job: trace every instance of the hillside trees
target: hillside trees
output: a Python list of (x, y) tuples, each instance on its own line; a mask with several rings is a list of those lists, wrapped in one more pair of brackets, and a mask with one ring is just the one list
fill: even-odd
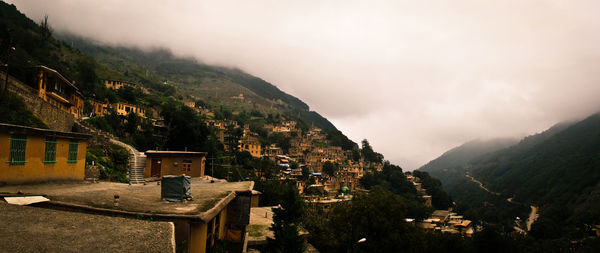
[(299, 253), (304, 252), (305, 247), (303, 238), (299, 234), (299, 228), (304, 211), (304, 202), (299, 195), (294, 183), (290, 182), (280, 184), (281, 188), (279, 189), (281, 198), (279, 200), (278, 206), (272, 209), (273, 211), (273, 223), (270, 228), (274, 234), (274, 240), (269, 238), (269, 249), (274, 252), (297, 252)]
[(210, 142), (208, 138), (211, 134), (209, 129), (199, 116), (192, 109), (185, 106), (177, 105), (170, 103), (165, 105), (162, 111), (162, 115), (169, 130), (168, 131), (167, 140), (165, 144), (165, 147), (171, 150), (207, 151), (215, 152), (218, 149)]
[(363, 158), (367, 161), (375, 163), (382, 163), (384, 158), (382, 154), (375, 152), (369, 143), (367, 139), (364, 139), (361, 144), (362, 144), (362, 148), (361, 151)]
[(323, 167), (322, 169), (325, 174), (330, 177), (331, 177), (335, 176), (335, 172), (339, 169), (339, 165), (330, 161), (325, 161), (327, 162), (323, 163)]
[[(316, 212), (308, 212), (305, 221), (305, 227), (309, 232), (309, 241), (323, 252), (414, 252), (424, 248), (423, 240), (417, 228), (408, 224), (404, 220), (408, 211), (405, 199), (379, 187), (374, 187), (369, 194), (359, 194), (354, 196), (353, 200), (336, 205), (331, 212), (327, 215)], [(366, 238), (365, 242), (357, 243), (362, 238)]]
[(417, 171), (413, 171), (413, 175), (419, 178), (423, 188), (425, 188), (428, 195), (432, 196), (432, 205), (437, 209), (446, 209), (452, 205), (452, 199), (442, 188), (441, 182), (437, 179), (431, 177), (427, 172)]
[(401, 168), (386, 161), (381, 172), (375, 171), (366, 173), (360, 180), (360, 185), (366, 189), (373, 189), (377, 187), (381, 188), (403, 197), (408, 206), (407, 215), (412, 218), (423, 219), (427, 217), (431, 211), (430, 208), (426, 207), (422, 198), (418, 194), (413, 184), (409, 181), (408, 181)]

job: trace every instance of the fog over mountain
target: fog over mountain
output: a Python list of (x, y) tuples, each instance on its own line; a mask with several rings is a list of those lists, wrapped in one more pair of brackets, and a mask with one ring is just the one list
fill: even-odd
[(560, 121), (583, 117), (600, 110), (600, 36), (600, 1), (561, 1), (557, 0), (523, 1), (486, 1), (470, 0), (448, 1), (227, 1), (165, 1), (131, 0), (125, 1), (9, 0), (33, 20), (41, 20), (46, 13), (55, 32), (67, 32), (93, 39), (106, 44), (148, 48), (165, 47), (177, 55), (194, 57), (205, 63), (237, 67), (266, 80), (302, 100), (331, 121), (355, 142), (367, 138), (375, 149), (388, 159), (408, 169), (416, 169), (451, 148), (476, 138), (519, 136), (539, 132)]

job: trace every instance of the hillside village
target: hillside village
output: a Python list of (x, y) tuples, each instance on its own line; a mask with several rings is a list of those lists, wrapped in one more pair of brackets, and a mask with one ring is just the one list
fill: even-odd
[[(364, 196), (387, 185), (396, 193), (407, 195), (407, 205), (418, 207), (407, 212), (402, 225), (432, 234), (451, 234), (466, 238), (471, 237), (476, 227), (467, 219), (452, 211), (447, 199), (442, 205), (439, 185), (424, 186), (424, 179), (389, 163), (363, 139), (360, 147), (335, 129), (324, 129), (310, 122), (290, 105), (292, 100), (272, 99), (269, 107), (250, 104), (248, 108), (227, 108), (224, 104), (210, 104), (166, 82), (155, 84), (121, 79), (119, 74), (96, 77), (89, 83), (71, 79), (51, 64), (17, 65), (0, 73), (2, 103), (11, 104), (0, 126), (0, 159), (6, 159), (0, 166), (0, 211), (0, 220), (15, 227), (20, 232), (3, 237), (1, 243), (10, 251), (19, 251), (25, 245), (35, 251), (70, 249), (79, 251), (213, 252), (218, 249), (236, 252), (263, 250), (281, 233), (276, 226), (291, 200), (296, 197), (302, 201), (298, 212), (313, 212), (325, 218), (358, 195)], [(324, 241), (307, 228), (299, 228), (303, 244), (308, 241)], [(251, 95), (239, 94), (220, 98), (234, 103), (244, 103)], [(54, 234), (77, 235), (76, 240), (63, 239), (65, 245), (55, 245)], [(93, 235), (94, 239), (84, 238)]]
[[(142, 216), (156, 212), (151, 208), (139, 208), (139, 204), (148, 205), (156, 202), (143, 192), (144, 199), (136, 200), (115, 196), (113, 206), (106, 206), (105, 201), (89, 199), (85, 195), (62, 197), (69, 191), (81, 188), (85, 191), (93, 191), (100, 195), (120, 191), (119, 196), (133, 194), (130, 189), (116, 190), (122, 187), (114, 183), (83, 185), (77, 183), (72, 186), (46, 184), (13, 188), (15, 184), (63, 180), (98, 182), (107, 169), (100, 161), (86, 159), (87, 147), (115, 144), (128, 150), (127, 177), (128, 185), (137, 184), (150, 193), (156, 191), (156, 187), (149, 188), (150, 183), (174, 175), (191, 176), (192, 197), (206, 195), (205, 190), (199, 191), (195, 188), (215, 188), (211, 185), (202, 186), (208, 181), (213, 182), (218, 179), (206, 175), (207, 152), (155, 150), (138, 151), (131, 145), (121, 142), (118, 138), (95, 127), (91, 120), (112, 115), (122, 116), (121, 124), (126, 124), (129, 116), (134, 115), (152, 123), (154, 135), (166, 139), (164, 120), (158, 113), (141, 105), (121, 102), (109, 103), (85, 97), (74, 84), (57, 71), (45, 66), (39, 66), (34, 84), (26, 84), (15, 79), (9, 79), (7, 90), (21, 97), (36, 115), (48, 123), (49, 130), (6, 124), (2, 124), (3, 133), (8, 134), (4, 156), (10, 163), (4, 166), (22, 166), (23, 172), (16, 174), (1, 173), (0, 181), (9, 186), (1, 187), (6, 197), (20, 198), (23, 191), (27, 196), (39, 194), (45, 196), (43, 206), (50, 208), (57, 206), (88, 210), (113, 215), (120, 212), (135, 213)], [(351, 200), (354, 193), (368, 191), (360, 187), (360, 180), (367, 171), (382, 171), (383, 161), (368, 161), (363, 154), (354, 152), (332, 144), (323, 131), (316, 127), (310, 127), (307, 132), (298, 128), (295, 120), (285, 120), (272, 124), (265, 124), (263, 128), (267, 135), (281, 135), (288, 146), (284, 149), (280, 143), (263, 144), (259, 134), (251, 130), (248, 124), (242, 125), (236, 121), (215, 119), (212, 111), (187, 101), (181, 103), (206, 118), (205, 123), (223, 146), (225, 150), (235, 150), (240, 153), (246, 152), (253, 158), (270, 160), (277, 167), (276, 171), (270, 177), (262, 170), (253, 170), (254, 178), (293, 181), (299, 192), (308, 205), (318, 210), (327, 212), (338, 203)], [(437, 210), (429, 219), (418, 221), (407, 219), (407, 223), (416, 223), (420, 227), (448, 233), (459, 233), (469, 237), (473, 232), (470, 222), (452, 212)], [(219, 219), (219, 215), (225, 216), (225, 209), (212, 211), (216, 206), (208, 209), (217, 214), (216, 218), (204, 218), (204, 223), (213, 226), (215, 238), (241, 242), (231, 249), (245, 245), (251, 237), (243, 235), (250, 220), (238, 222), (239, 231), (230, 227), (227, 233), (218, 232), (217, 227), (230, 226), (225, 219)], [(240, 188), (231, 182), (233, 189), (224, 181), (220, 191), (233, 192), (239, 196), (229, 200), (231, 205), (247, 205), (240, 210), (249, 216), (251, 205), (258, 208), (258, 201), (250, 199), (259, 197), (260, 193), (252, 189), (253, 181)], [(125, 87), (139, 88), (139, 84), (124, 81), (104, 80), (105, 87), (117, 92)], [(198, 236), (202, 242), (199, 247), (194, 240), (184, 246), (190, 249), (217, 246), (217, 239), (209, 239), (209, 234)], [(431, 208), (431, 198), (421, 186), (418, 177), (412, 177), (409, 172), (407, 178), (421, 195), (425, 204)], [(168, 221), (180, 212), (160, 208), (165, 217), (160, 219)], [(36, 156), (45, 157), (42, 164), (43, 172), (33, 162)], [(68, 152), (62, 153), (62, 137), (68, 145)], [(190, 237), (195, 237), (194, 226), (189, 222)], [(63, 159), (67, 159), (66, 168), (59, 168)], [(184, 236), (175, 230), (176, 239)], [(69, 129), (76, 129), (84, 133), (74, 133)], [(241, 132), (240, 136), (233, 136), (233, 132)], [(244, 204), (243, 196), (248, 196), (248, 201)], [(68, 154), (68, 158), (62, 158), (61, 154)], [(230, 232), (239, 234), (231, 237)], [(54, 203), (53, 197), (60, 201)], [(54, 169), (47, 169), (50, 164)]]

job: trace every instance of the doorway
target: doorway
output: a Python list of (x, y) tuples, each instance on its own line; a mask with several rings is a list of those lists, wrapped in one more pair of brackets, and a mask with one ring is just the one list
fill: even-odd
[(151, 177), (160, 177), (161, 175), (161, 167), (162, 159), (152, 159), (151, 170)]

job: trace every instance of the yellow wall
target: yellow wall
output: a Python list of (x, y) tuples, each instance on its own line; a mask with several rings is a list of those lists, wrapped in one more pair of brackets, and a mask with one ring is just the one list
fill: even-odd
[(225, 207), (220, 213), (219, 232), (218, 238), (221, 240), (225, 240), (226, 238), (226, 230), (227, 212), (227, 207)]
[(206, 252), (207, 227), (208, 228), (206, 223), (194, 223), (190, 222), (190, 235), (189, 252), (192, 253), (202, 253)]
[(72, 97), (70, 99), (72, 104), (74, 104), (71, 107), (71, 114), (73, 114), (76, 118), (80, 118), (83, 116), (83, 112), (84, 102), (83, 97), (76, 93), (73, 93)]
[[(185, 174), (192, 177), (204, 177), (205, 161), (205, 157), (190, 157), (178, 156), (174, 157), (170, 156), (163, 157), (159, 156), (148, 156), (146, 163), (146, 167), (144, 173), (144, 177), (151, 177), (151, 168), (154, 159), (161, 159), (161, 176), (168, 175), (178, 175)], [(183, 160), (192, 160), (191, 171), (189, 172), (183, 170)], [(178, 164), (177, 166), (173, 166), (176, 161)]]
[(246, 144), (242, 150), (250, 152), (253, 157), (260, 157), (261, 155), (261, 146), (259, 145), (250, 144)]
[(85, 158), (87, 145), (85, 141), (79, 141), (77, 163), (67, 163), (69, 147), (69, 139), (57, 139), (56, 154), (56, 163), (44, 163), (45, 153), (45, 146), (46, 136), (28, 135), (26, 145), (26, 161), (24, 165), (12, 165), (8, 163), (10, 155), (10, 135), (6, 133), (0, 133), (0, 182), (4, 182), (10, 184), (14, 184), (58, 180), (83, 180), (85, 172)]
[(108, 104), (92, 100), (89, 100), (89, 102), (92, 106), (93, 108), (93, 112), (98, 116), (104, 116), (106, 111), (106, 109), (108, 106)]
[[(195, 252), (202, 253), (206, 252), (206, 248), (208, 241), (207, 243), (208, 227), (207, 223), (196, 223), (190, 222), (190, 237), (189, 252)], [(215, 216), (210, 222), (214, 222), (213, 231), (209, 231), (214, 234), (216, 226), (220, 227), (218, 229), (219, 233), (216, 237), (220, 240), (226, 240), (226, 231), (227, 209), (226, 207), (220, 211), (219, 215)], [(219, 216), (219, 220), (215, 219)]]

